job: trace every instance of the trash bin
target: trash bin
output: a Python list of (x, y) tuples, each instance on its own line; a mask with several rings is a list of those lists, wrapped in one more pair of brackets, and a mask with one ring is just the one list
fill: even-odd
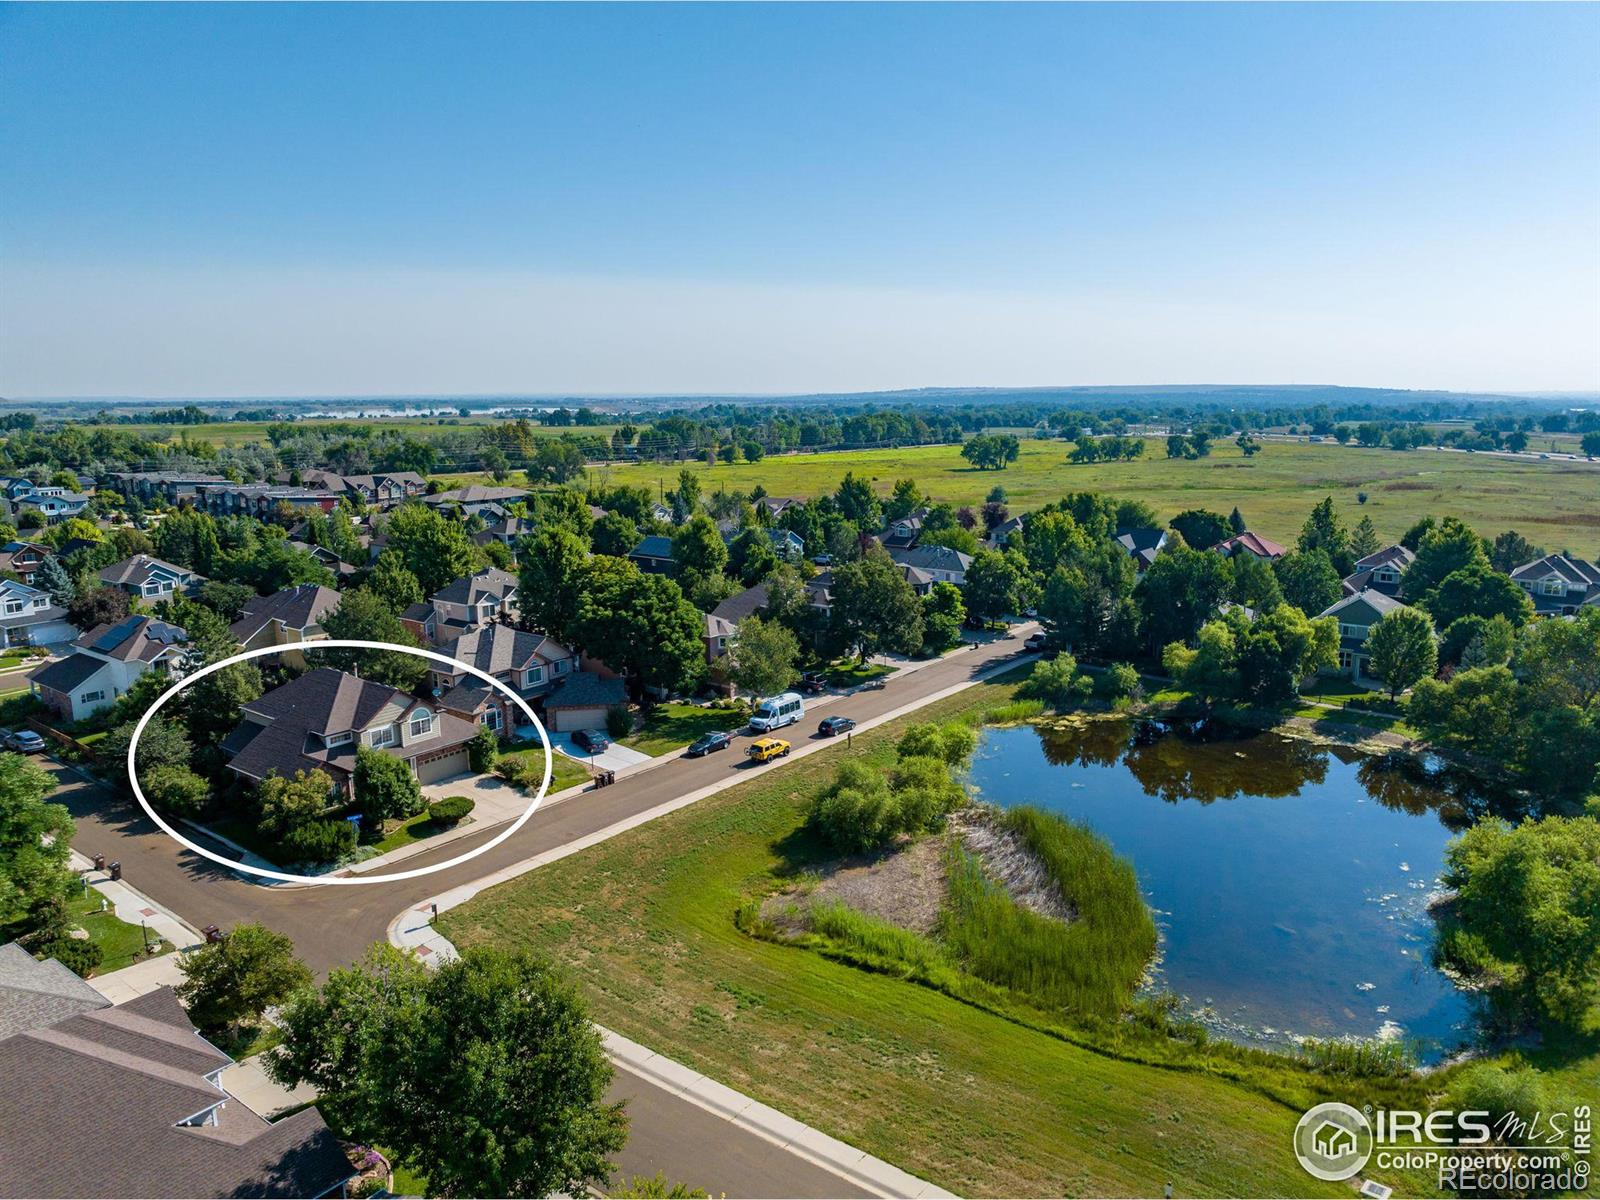
[(223, 939), (222, 931), (215, 924), (211, 924), (204, 927), (202, 931), (207, 943), (220, 943)]
[(107, 859), (104, 854), (98, 853), (93, 856), (92, 862), (95, 869), (102, 871), (106, 870)]
[(120, 860), (115, 860), (109, 863), (108, 868), (110, 879), (114, 881), (121, 879), (122, 873)]

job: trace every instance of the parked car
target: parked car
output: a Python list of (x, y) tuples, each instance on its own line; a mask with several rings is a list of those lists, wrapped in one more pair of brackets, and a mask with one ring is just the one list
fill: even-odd
[(820, 567), (828, 567), (833, 565), (833, 555), (826, 553), (816, 555), (812, 560), (813, 564)]
[(7, 731), (4, 735), (4, 744), (7, 748), (24, 753), (38, 753), (44, 751), (46, 743), (40, 734), (32, 730), (25, 730)]
[(830, 716), (821, 721), (818, 728), (818, 733), (823, 736), (830, 737), (845, 733), (853, 729), (857, 723), (852, 719), (842, 716)]
[(790, 743), (784, 740), (775, 738), (760, 738), (753, 742), (747, 751), (747, 756), (756, 763), (764, 763), (789, 754), (791, 748)]
[(592, 754), (601, 754), (611, 747), (611, 739), (604, 733), (597, 730), (581, 730), (574, 733), (572, 738), (574, 745)]
[(1049, 639), (1047, 634), (1041, 631), (1030, 634), (1024, 642), (1023, 651), (1042, 651), (1047, 647)]
[(826, 689), (826, 677), (824, 672), (807, 672), (801, 675), (801, 690), (807, 694), (820, 694)]
[(703, 734), (688, 746), (685, 753), (687, 757), (700, 757), (716, 751), (728, 749), (732, 741), (730, 733), (713, 731)]

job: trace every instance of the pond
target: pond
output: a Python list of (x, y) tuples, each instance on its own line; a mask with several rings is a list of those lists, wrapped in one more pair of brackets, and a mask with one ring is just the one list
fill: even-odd
[(1163, 937), (1155, 986), (1172, 991), (1217, 1032), (1240, 1042), (1281, 1046), (1296, 1036), (1398, 1038), (1412, 1043), (1424, 1062), (1471, 1041), (1475, 1022), (1472, 1000), (1429, 964), (1434, 925), (1426, 907), (1438, 884), (1446, 842), (1483, 812), (1489, 802), (1441, 773), (1407, 759), (1373, 758), (1275, 735), (1180, 731), (1155, 723), (1108, 719), (1069, 729), (1009, 728), (986, 730), (970, 773), (981, 799), (1003, 807), (1027, 803), (1051, 810), (1095, 829), (1135, 866)]

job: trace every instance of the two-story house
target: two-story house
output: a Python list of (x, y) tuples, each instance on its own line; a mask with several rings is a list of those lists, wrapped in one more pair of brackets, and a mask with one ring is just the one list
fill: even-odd
[(1373, 678), (1370, 671), (1370, 654), (1365, 645), (1372, 627), (1388, 613), (1403, 607), (1400, 601), (1382, 592), (1366, 589), (1338, 601), (1320, 613), (1318, 617), (1333, 617), (1337, 621), (1339, 634), (1339, 663), (1337, 671), (1359, 682)]
[(488, 568), (474, 575), (456, 579), (429, 598), (436, 620), (435, 636), (448, 639), (482, 627), (503, 616), (510, 619), (516, 616), (517, 576), (495, 568)]
[(30, 674), (30, 690), (43, 704), (75, 722), (111, 704), (148, 671), (177, 675), (188, 635), (181, 627), (142, 616), (130, 616), (114, 624), (101, 624), (72, 643), (74, 653), (49, 663)]
[[(578, 669), (578, 656), (571, 650), (540, 633), (522, 631), (498, 622), (456, 638), (442, 645), (441, 652), (460, 663), (483, 670), (529, 701), (541, 698)], [(432, 665), (432, 683), (442, 709), (502, 733), (508, 733), (526, 720), (506, 695), (463, 670), (453, 671), (442, 663)]]
[(49, 521), (54, 522), (81, 515), (90, 501), (89, 495), (71, 491), (61, 486), (38, 486), (13, 499), (13, 507), (16, 512), (36, 511)]
[(205, 578), (192, 570), (146, 555), (136, 555), (99, 570), (98, 577), (104, 585), (118, 587), (132, 595), (150, 601), (170, 598), (175, 595), (191, 592), (205, 582)]
[(231, 771), (256, 783), (274, 773), (288, 778), (297, 771), (324, 770), (346, 795), (353, 795), (353, 776), (358, 746), (381, 750), (405, 762), (423, 785), (434, 783), (468, 771), (468, 744), (478, 727), (405, 692), (325, 666), (312, 670), (242, 706), (243, 721), (221, 743)]
[(375, 505), (381, 509), (391, 508), (409, 498), (422, 495), (426, 490), (426, 480), (414, 472), (392, 472), (388, 473), (344, 476), (343, 481), (346, 494), (366, 504)]
[[(321, 626), (323, 618), (338, 607), (341, 593), (319, 585), (303, 584), (248, 601), (229, 630), (243, 650), (249, 650), (323, 640), (327, 637)], [(304, 656), (297, 650), (282, 656), (293, 665), (304, 666)]]
[(9, 579), (0, 581), (0, 646), (52, 645), (72, 641), (79, 631), (67, 620), (66, 611), (55, 604), (48, 592)]
[(673, 555), (672, 538), (660, 535), (649, 535), (644, 538), (625, 556), (644, 572), (671, 576), (676, 574), (677, 566)]
[(1411, 550), (1401, 545), (1395, 544), (1384, 548), (1355, 562), (1353, 572), (1342, 581), (1345, 595), (1354, 595), (1364, 590), (1376, 591), (1393, 598), (1399, 598), (1403, 574), (1416, 556)]
[(35, 573), (53, 553), (49, 547), (40, 544), (14, 540), (0, 547), (0, 569), (14, 572), (26, 583), (32, 585), (35, 581)]
[(884, 547), (892, 551), (898, 549), (909, 549), (915, 546), (920, 535), (927, 512), (926, 508), (919, 508), (906, 516), (888, 523), (881, 532), (879, 540)]
[(1600, 605), (1600, 568), (1590, 562), (1563, 554), (1552, 554), (1518, 567), (1511, 572), (1511, 579), (1530, 595), (1539, 616), (1574, 615), (1584, 605)]
[(1279, 544), (1249, 531), (1245, 531), (1218, 543), (1209, 548), (1214, 552), (1230, 558), (1241, 553), (1248, 554), (1260, 560), (1270, 562), (1285, 556), (1288, 552), (1286, 548)]
[(920, 546), (907, 549), (889, 549), (890, 558), (899, 566), (916, 570), (926, 576), (929, 585), (936, 582), (947, 582), (960, 586), (964, 586), (967, 570), (971, 567), (972, 556), (945, 546)]

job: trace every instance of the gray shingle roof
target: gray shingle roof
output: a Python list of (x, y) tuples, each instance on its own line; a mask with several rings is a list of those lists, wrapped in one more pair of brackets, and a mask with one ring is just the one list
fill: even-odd
[[(6, 1153), (0, 1156), (0, 1195), (48, 1197), (94, 1196), (121, 1197), (307, 1196), (321, 1194), (354, 1174), (341, 1146), (314, 1108), (270, 1124), (204, 1077), (231, 1061), (197, 1035), (169, 987), (124, 1004), (70, 1016), (50, 1026), (0, 1039), (0, 1078), (29, 1081), (30, 1087), (0, 1087), (0, 1129), (5, 1131)], [(220, 1103), (216, 1125), (180, 1125)]]
[(465, 634), (442, 646), (441, 652), (460, 662), (492, 674), (525, 668), (539, 658), (547, 660), (570, 657), (571, 652), (542, 633), (524, 632), (502, 624), (492, 624)]
[(63, 693), (72, 693), (78, 686), (109, 665), (105, 660), (86, 653), (76, 653), (50, 663), (30, 674), (29, 679), (39, 686)]
[(436, 601), (458, 604), (476, 604), (485, 599), (502, 601), (515, 591), (518, 577), (496, 568), (488, 568), (472, 576), (457, 578), (431, 597)]
[(545, 701), (545, 709), (596, 707), (609, 707), (622, 704), (626, 697), (625, 687), (622, 679), (606, 679), (590, 672), (578, 672), (568, 676)]
[(182, 579), (187, 577), (200, 578), (194, 572), (148, 555), (136, 555), (106, 567), (99, 572), (99, 577), (104, 583), (116, 585), (141, 585), (153, 577), (159, 575)]
[(73, 645), (119, 661), (152, 661), (163, 652), (187, 641), (187, 632), (179, 626), (144, 616), (129, 616), (113, 624), (101, 624), (79, 638)]
[(0, 1040), (31, 1029), (48, 1026), (73, 1015), (109, 1006), (109, 1002), (85, 981), (54, 959), (37, 960), (14, 941), (0, 946)]

